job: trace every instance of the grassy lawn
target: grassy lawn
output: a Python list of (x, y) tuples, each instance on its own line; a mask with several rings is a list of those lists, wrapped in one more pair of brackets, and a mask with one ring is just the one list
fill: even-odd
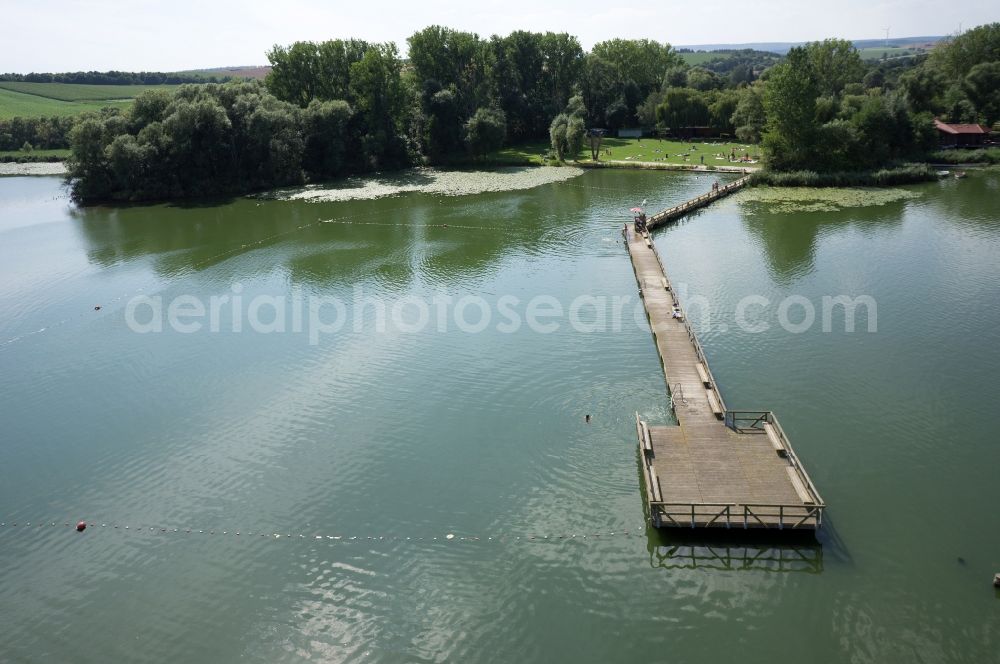
[[(701, 156), (705, 157), (704, 166), (740, 166), (729, 162), (728, 156), (734, 152), (738, 159), (748, 153), (752, 158), (760, 154), (757, 146), (728, 142), (684, 142), (651, 138), (635, 139), (605, 138), (601, 145), (600, 161), (624, 161), (651, 162), (684, 165), (701, 165)], [(545, 164), (544, 155), (552, 153), (548, 142), (536, 141), (506, 147), (489, 155), (488, 161), (492, 163), (517, 165), (529, 163), (539, 165)], [(576, 158), (580, 161), (591, 161), (590, 144), (586, 143)], [(715, 158), (719, 153), (724, 153), (726, 158)], [(611, 149), (610, 156), (603, 151)], [(698, 149), (692, 150), (692, 145)]]
[[(605, 138), (601, 145), (602, 154), (600, 160), (651, 162), (674, 164), (700, 165), (704, 156), (704, 166), (727, 166), (740, 164), (731, 164), (728, 158), (734, 151), (737, 159), (749, 153), (752, 158), (759, 154), (759, 147), (735, 142), (712, 141), (685, 142), (647, 137), (640, 139)], [(578, 156), (578, 160), (589, 160), (591, 155), (588, 143)], [(724, 153), (726, 158), (715, 158), (719, 153)], [(610, 149), (611, 155), (603, 152)]]
[(534, 141), (505, 147), (488, 155), (487, 159), (492, 163), (500, 164), (519, 165), (528, 164), (541, 165), (545, 163), (544, 156), (552, 150), (548, 141)]
[(118, 100), (132, 99), (142, 92), (151, 89), (175, 90), (178, 85), (99, 85), (56, 83), (40, 83), (12, 81), (0, 81), (0, 88), (25, 94), (63, 101), (85, 101)]
[(118, 101), (92, 100), (88, 101), (65, 101), (16, 92), (0, 88), (0, 119), (6, 119), (18, 116), (25, 117), (43, 117), (76, 115), (87, 111), (97, 111), (106, 106), (114, 106), (125, 108), (132, 104), (132, 100)]

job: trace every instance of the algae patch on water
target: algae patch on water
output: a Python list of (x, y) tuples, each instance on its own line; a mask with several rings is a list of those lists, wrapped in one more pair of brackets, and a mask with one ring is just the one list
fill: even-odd
[(320, 202), (375, 199), (410, 192), (418, 192), (451, 196), (530, 189), (542, 185), (567, 180), (584, 173), (582, 169), (567, 167), (508, 167), (493, 170), (465, 171), (444, 171), (431, 168), (417, 168), (390, 174), (348, 178), (336, 182), (277, 192), (273, 196), (281, 200), (302, 200)]
[(759, 186), (742, 190), (733, 197), (734, 202), (741, 204), (747, 213), (753, 214), (754, 208), (761, 206), (769, 212), (789, 213), (806, 212), (835, 212), (846, 208), (857, 207), (879, 206), (920, 197), (920, 192), (909, 189), (897, 188), (824, 188)]

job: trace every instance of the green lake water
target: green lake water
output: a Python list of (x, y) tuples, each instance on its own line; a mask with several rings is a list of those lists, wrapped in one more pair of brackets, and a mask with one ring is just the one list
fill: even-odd
[[(634, 411), (654, 422), (669, 421), (665, 383), (647, 324), (633, 315), (639, 294), (618, 230), (638, 201), (658, 210), (708, 190), (713, 176), (603, 170), (521, 191), (450, 196), (410, 193), (382, 199), (339, 202), (243, 199), (186, 206), (73, 207), (59, 178), (0, 178), (0, 522), (0, 662), (35, 662), (1000, 662), (1000, 595), (989, 583), (1000, 567), (1000, 440), (996, 421), (1000, 349), (1000, 172), (906, 188), (910, 197), (883, 204), (837, 209), (779, 208), (744, 191), (660, 232), (655, 238), (730, 407), (774, 409), (829, 507), (818, 542), (787, 544), (677, 539), (646, 530), (634, 438)], [(352, 302), (358, 291), (373, 302), (399, 303), (399, 325), (382, 326), (371, 312), (329, 333), (239, 331), (225, 309), (217, 330), (137, 332), (126, 321), (139, 296), (206, 301), (218, 296)], [(582, 326), (553, 315), (554, 331), (499, 329), (500, 298), (516, 298), (519, 317), (536, 297), (566, 308), (580, 296), (623, 299), (621, 325), (601, 324), (596, 307), (581, 310)], [(420, 326), (418, 301), (467, 296), (485, 301), (493, 317), (481, 332), (460, 329), (453, 319)], [(822, 297), (868, 295), (876, 303), (848, 334), (840, 312), (822, 330)], [(778, 308), (792, 295), (794, 323), (813, 305), (818, 320), (802, 333), (782, 329)], [(738, 304), (749, 295), (768, 303), (751, 307), (760, 332), (739, 324)], [(63, 523), (93, 522), (83, 535)]]

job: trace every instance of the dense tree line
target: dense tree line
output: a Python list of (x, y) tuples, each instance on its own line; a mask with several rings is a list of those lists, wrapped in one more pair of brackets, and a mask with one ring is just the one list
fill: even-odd
[(0, 74), (0, 81), (13, 81), (47, 83), (96, 84), (111, 85), (150, 85), (219, 82), (227, 81), (231, 77), (202, 76), (193, 74), (154, 72), (89, 71), (87, 72), (41, 73), (30, 73), (26, 74), (8, 73)]
[(11, 119), (0, 119), (0, 151), (20, 150), (28, 146), (34, 149), (64, 149), (68, 147), (70, 133), (78, 119), (71, 117), (31, 118), (16, 117)]
[(306, 175), (318, 178), (342, 175), (349, 162), (344, 129), (354, 114), (345, 102), (312, 102), (305, 110), (273, 97), (260, 82), (233, 82), (223, 85), (184, 85), (175, 92), (149, 91), (138, 96), (132, 108), (125, 114), (84, 118), (71, 132), (72, 155), (69, 164), (74, 194), (79, 200), (149, 200), (197, 197), (244, 192), (301, 183)]
[(990, 125), (1000, 120), (1000, 22), (977, 27), (962, 34), (943, 47), (937, 48), (927, 57), (920, 60), (919, 65), (899, 76), (899, 86), (913, 110), (931, 113), (953, 122), (980, 122)]
[(175, 198), (247, 191), (380, 169), (479, 157), (511, 141), (548, 140), (557, 159), (576, 157), (588, 129), (640, 126), (686, 137), (703, 128), (761, 144), (771, 169), (840, 172), (872, 168), (924, 155), (937, 144), (932, 118), (992, 123), (1000, 118), (1000, 23), (970, 30), (928, 55), (866, 65), (849, 41), (827, 40), (792, 49), (780, 63), (769, 67), (755, 52), (739, 53), (732, 69), (688, 66), (669, 45), (647, 40), (608, 39), (585, 53), (576, 38), (564, 33), (519, 32), (487, 38), (434, 25), (410, 36), (408, 60), (403, 61), (395, 45), (344, 39), (276, 46), (267, 54), (273, 68), (265, 81), (183, 86), (174, 94), (153, 91), (140, 96), (130, 112), (87, 117), (71, 133), (76, 196), (83, 200)]
[(750, 83), (757, 79), (764, 70), (782, 61), (782, 56), (775, 53), (750, 49), (722, 49), (712, 52), (714, 56), (697, 66), (726, 78), (733, 86), (742, 83)]
[(1000, 119), (1000, 23), (975, 28), (938, 47), (928, 56), (910, 59), (899, 67), (867, 67), (849, 41), (829, 40), (791, 49), (784, 62), (769, 70), (763, 89), (765, 124), (762, 139), (769, 166), (776, 170), (810, 170), (821, 172), (864, 170), (925, 156), (939, 142), (933, 122), (935, 117), (948, 121), (991, 125)]
[[(404, 114), (398, 128), (416, 152), (434, 159), (459, 151), (467, 144), (462, 129), (480, 108), (501, 112), (506, 125), (506, 139), (513, 142), (546, 137), (552, 119), (562, 111), (574, 93), (583, 99), (586, 125), (614, 128), (636, 124), (635, 111), (653, 89), (659, 89), (662, 78), (671, 67), (683, 67), (683, 63), (670, 46), (647, 40), (614, 39), (596, 44), (591, 53), (585, 53), (576, 38), (565, 33), (536, 33), (521, 31), (485, 39), (475, 34), (433, 25), (409, 37), (408, 63), (399, 74)], [(352, 104), (352, 93), (345, 85), (351, 65), (370, 46), (363, 42), (335, 40), (321, 43), (300, 42), (287, 47), (275, 47), (268, 55), (273, 67), (266, 84), (277, 97), (304, 106), (314, 99), (342, 99)]]

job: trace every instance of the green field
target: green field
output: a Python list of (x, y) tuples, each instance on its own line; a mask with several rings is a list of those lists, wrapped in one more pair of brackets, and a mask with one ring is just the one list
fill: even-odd
[(890, 58), (911, 55), (915, 55), (924, 51), (920, 49), (900, 47), (870, 47), (868, 48), (859, 49), (859, 54), (863, 60), (875, 60), (882, 59), (883, 56)]
[(123, 101), (62, 101), (34, 95), (19, 93), (4, 89), (0, 89), (0, 119), (6, 119), (18, 116), (25, 117), (43, 117), (75, 115), (89, 111), (97, 111), (106, 106), (114, 106), (125, 108), (131, 104), (131, 100)]
[(187, 70), (176, 73), (204, 77), (204, 78), (215, 77), (219, 78), (230, 77), (238, 79), (249, 78), (262, 80), (270, 70), (270, 66), (262, 65), (258, 66), (228, 67), (197, 70)]
[(100, 85), (57, 83), (38, 83), (14, 81), (0, 81), (0, 88), (22, 93), (63, 101), (127, 100), (135, 97), (142, 92), (152, 89), (175, 90), (178, 85)]
[(76, 115), (83, 112), (99, 110), (107, 106), (125, 108), (129, 106), (133, 98), (145, 90), (154, 89), (175, 90), (177, 85), (96, 85), (53, 83), (37, 83), (0, 81), (0, 118), (9, 118), (17, 116), (28, 117)]

